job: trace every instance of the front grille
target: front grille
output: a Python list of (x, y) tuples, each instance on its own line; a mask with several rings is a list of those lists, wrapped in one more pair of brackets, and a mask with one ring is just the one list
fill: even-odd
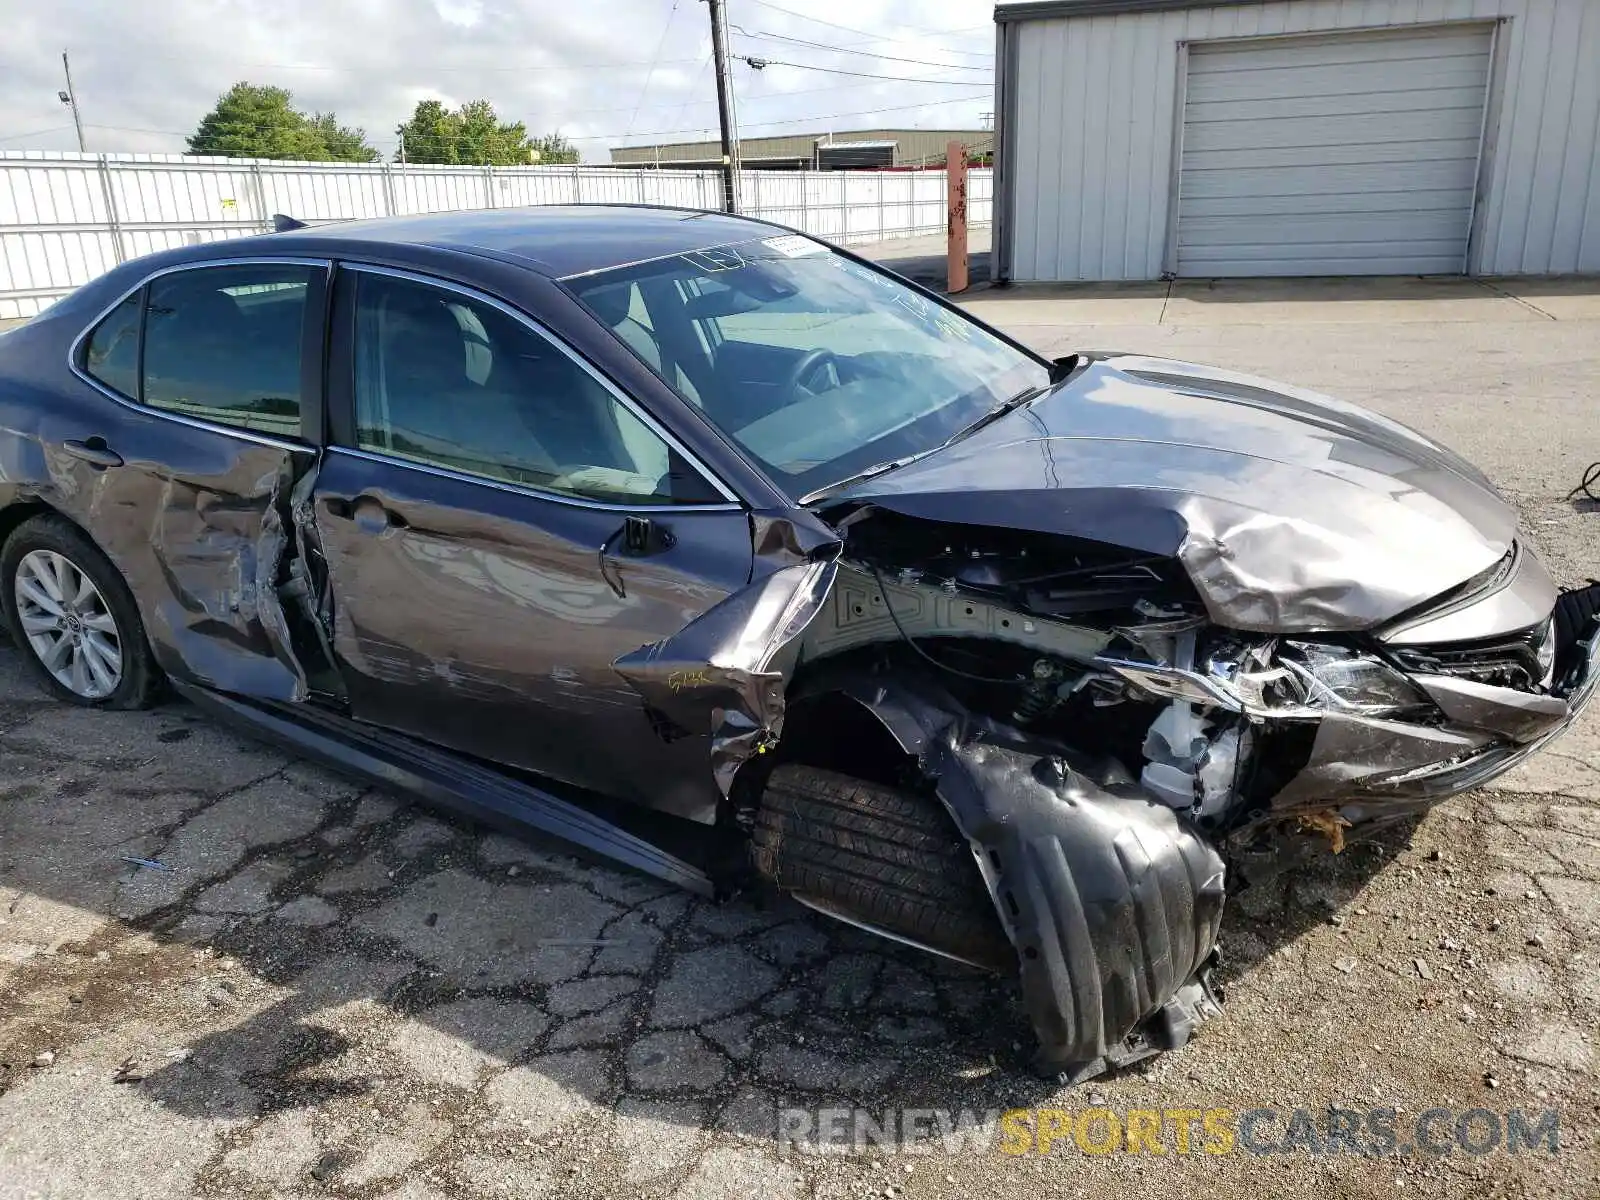
[(1539, 661), (1539, 649), (1545, 638), (1548, 626), (1511, 637), (1436, 646), (1394, 649), (1394, 656), (1406, 669), (1421, 673), (1449, 675), (1489, 685), (1536, 692), (1542, 683), (1545, 672)]

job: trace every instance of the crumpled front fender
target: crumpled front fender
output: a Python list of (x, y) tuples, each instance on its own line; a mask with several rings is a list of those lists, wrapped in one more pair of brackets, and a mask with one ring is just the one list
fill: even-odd
[(1183, 1044), (1195, 1026), (1218, 1010), (1210, 982), (1224, 901), (1224, 863), (1215, 849), (1173, 809), (1149, 800), (1119, 766), (1100, 767), (1020, 741), (1016, 733), (969, 714), (929, 685), (894, 683), (864, 676), (830, 685), (876, 719), (920, 768), (970, 844), (1018, 958), (1025, 1005), (1040, 1041), (1037, 1068), (1076, 1081)]
[(775, 571), (716, 605), (675, 635), (617, 659), (612, 667), (641, 695), (653, 713), (683, 731), (701, 733), (710, 722), (712, 773), (723, 796), (728, 795), (739, 768), (752, 757), (765, 752), (781, 735), (787, 686), (799, 648), (799, 639), (828, 596), (837, 573), (837, 563), (831, 558), (821, 561), (801, 561)]

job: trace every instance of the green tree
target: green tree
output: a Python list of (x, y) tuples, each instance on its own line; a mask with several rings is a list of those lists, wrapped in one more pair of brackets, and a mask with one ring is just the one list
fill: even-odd
[(562, 164), (577, 163), (579, 159), (578, 149), (574, 146), (559, 132), (555, 132), (533, 139), (532, 146), (538, 155), (538, 161), (545, 164)]
[(453, 117), (438, 100), (429, 99), (418, 102), (410, 121), (398, 127), (397, 132), (401, 140), (401, 148), (396, 153), (396, 158), (419, 163), (447, 163), (457, 161), (449, 156), (455, 137)]
[(458, 144), (458, 161), (478, 165), (514, 165), (529, 163), (533, 147), (523, 122), (502, 123), (492, 104), (485, 99), (465, 103), (459, 111), (461, 138)]
[(316, 113), (311, 119), (311, 123), (321, 137), (328, 160), (350, 162), (375, 162), (380, 160), (380, 153), (366, 142), (365, 130), (361, 128), (350, 128), (339, 125), (335, 113)]
[(189, 153), (195, 154), (282, 159), (305, 159), (321, 148), (317, 136), (310, 128), (305, 115), (291, 107), (292, 94), (285, 89), (239, 82), (220, 98), (213, 110), (204, 117), (188, 142)]
[(188, 140), (189, 154), (311, 161), (375, 161), (379, 154), (366, 144), (364, 130), (341, 127), (333, 112), (310, 117), (292, 106), (292, 95), (287, 89), (238, 82), (224, 94)]
[(531, 162), (576, 162), (578, 153), (557, 133), (533, 140), (522, 122), (503, 122), (489, 100), (473, 100), (451, 113), (437, 99), (419, 101), (410, 120), (396, 129), (403, 146), (403, 156), (407, 162), (480, 165), (522, 165)]

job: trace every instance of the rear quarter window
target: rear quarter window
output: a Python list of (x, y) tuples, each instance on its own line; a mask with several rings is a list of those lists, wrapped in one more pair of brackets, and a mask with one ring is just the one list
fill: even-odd
[(88, 374), (109, 388), (131, 399), (138, 399), (138, 347), (141, 293), (137, 292), (117, 305), (95, 328), (86, 343), (84, 369)]

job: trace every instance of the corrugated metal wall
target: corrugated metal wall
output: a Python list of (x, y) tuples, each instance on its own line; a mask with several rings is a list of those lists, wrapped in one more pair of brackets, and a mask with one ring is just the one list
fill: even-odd
[[(271, 214), (284, 213), (312, 222), (438, 211), (581, 202), (653, 203), (706, 209), (720, 207), (721, 179), (716, 172), (634, 170), (605, 167), (495, 168), (297, 163), (152, 155), (87, 155), (33, 152), (0, 153), (0, 318), (32, 315), (55, 298), (124, 260), (174, 246), (258, 233), (270, 228)], [(941, 232), (945, 229), (945, 178), (940, 172), (743, 172), (742, 207), (747, 214), (787, 224), (838, 242), (865, 242)], [(969, 182), (969, 221), (983, 225), (990, 219), (991, 171), (973, 170)]]
[(1173, 154), (1179, 111), (1180, 42), (1504, 18), (1491, 90), (1489, 124), (1469, 268), (1478, 275), (1600, 272), (1600, 0), (1280, 0), (1274, 3), (1020, 21), (1005, 28), (1013, 53), (1006, 67), (1010, 96), (1004, 114), (1011, 202), (1001, 243), (1010, 247), (1010, 277), (1018, 281), (1156, 279), (1168, 268)]

